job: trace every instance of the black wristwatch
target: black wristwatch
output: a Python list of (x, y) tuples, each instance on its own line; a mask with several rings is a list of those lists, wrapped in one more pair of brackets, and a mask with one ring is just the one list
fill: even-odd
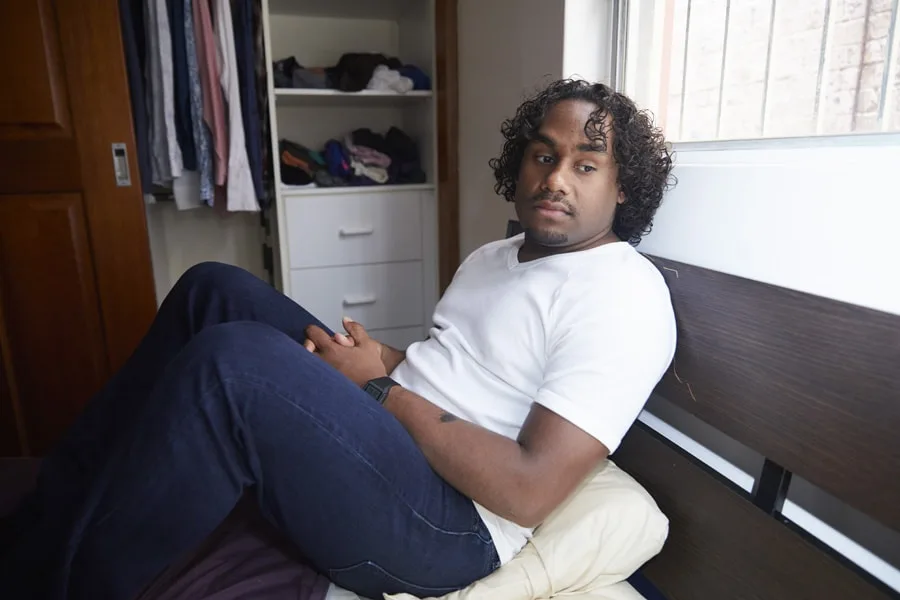
[(398, 383), (388, 376), (384, 376), (370, 380), (363, 386), (363, 390), (377, 400), (382, 406), (387, 399), (390, 388), (399, 385)]

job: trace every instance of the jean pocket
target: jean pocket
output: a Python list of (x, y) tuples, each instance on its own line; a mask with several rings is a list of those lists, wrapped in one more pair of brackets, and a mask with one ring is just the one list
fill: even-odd
[(383, 594), (407, 593), (419, 597), (437, 597), (461, 589), (453, 586), (428, 586), (406, 580), (390, 573), (372, 561), (366, 561), (346, 567), (335, 569), (328, 569), (327, 573), (330, 580), (337, 585), (343, 588), (367, 598), (376, 599), (381, 598)]

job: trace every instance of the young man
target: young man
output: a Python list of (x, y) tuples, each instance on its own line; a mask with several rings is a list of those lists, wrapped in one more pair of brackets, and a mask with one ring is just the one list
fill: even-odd
[(359, 323), (345, 322), (348, 335), (330, 333), (301, 307), (241, 270), (208, 263), (191, 269), (173, 289), (134, 356), (93, 400), (43, 469), (38, 488), (16, 515), (14, 540), (0, 565), (0, 597), (131, 598), (168, 564), (191, 550), (227, 516), (246, 489), (254, 495), (263, 514), (335, 583), (373, 599), (388, 591), (438, 596), (482, 578), (515, 555), (531, 533), (619, 443), (672, 359), (676, 324), (663, 277), (632, 247), (648, 229), (670, 179), (672, 160), (661, 135), (629, 99), (600, 84), (560, 80), (526, 102), (501, 129), (506, 140), (501, 157), (493, 161), (497, 192), (514, 203), (525, 234), (481, 247), (465, 260), (434, 312), (431, 336), (403, 353), (373, 341)]

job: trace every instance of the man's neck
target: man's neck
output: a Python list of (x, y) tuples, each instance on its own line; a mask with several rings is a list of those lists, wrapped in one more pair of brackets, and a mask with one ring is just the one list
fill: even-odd
[(607, 244), (621, 241), (615, 233), (611, 230), (607, 230), (606, 232), (597, 237), (590, 239), (578, 244), (562, 246), (545, 246), (533, 241), (526, 233), (524, 241), (518, 252), (518, 262), (523, 263), (555, 255), (584, 251), (598, 247)]

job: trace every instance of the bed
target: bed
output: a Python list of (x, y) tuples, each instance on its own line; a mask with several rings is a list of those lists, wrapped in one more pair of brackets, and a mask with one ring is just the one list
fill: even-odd
[[(900, 532), (900, 317), (651, 256), (671, 289), (679, 330), (679, 342), (675, 360), (656, 391), (660, 396), (766, 458), (752, 491), (747, 493), (641, 422), (634, 426), (613, 459), (651, 493), (670, 520), (670, 534), (664, 549), (628, 581), (648, 600), (789, 599), (883, 599), (899, 597), (891, 589), (842, 558), (785, 518), (781, 511), (792, 476), (800, 477), (896, 532)], [(259, 576), (259, 564), (247, 566), (247, 560), (265, 550), (270, 558), (269, 566), (291, 585), (325, 585), (276, 539), (241, 508), (189, 561), (172, 567), (141, 595), (142, 599), (173, 598), (172, 587), (213, 568), (230, 576), (233, 589), (243, 589), (245, 595), (207, 595), (216, 598), (298, 598), (296, 591), (288, 595), (252, 589), (252, 576)], [(0, 486), (8, 509), (14, 490), (25, 490), (33, 480), (34, 461), (16, 460), (2, 465)], [(250, 574), (243, 583), (237, 564), (244, 564)], [(328, 591), (330, 600), (347, 598), (333, 588)], [(249, 545), (234, 544), (250, 535)]]

